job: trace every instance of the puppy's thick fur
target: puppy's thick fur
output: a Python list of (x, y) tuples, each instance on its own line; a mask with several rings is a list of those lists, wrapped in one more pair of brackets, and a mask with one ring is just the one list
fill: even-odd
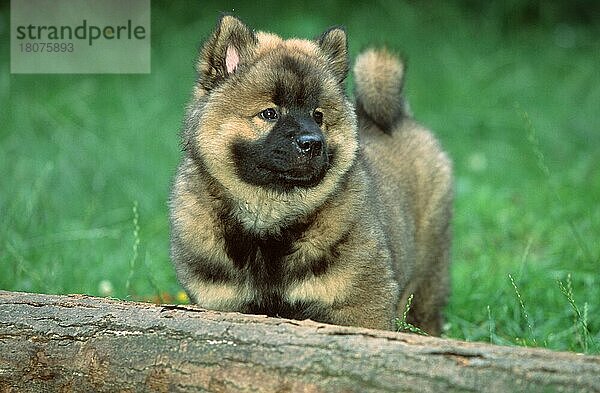
[(255, 32), (235, 17), (224, 15), (202, 49), (197, 65), (199, 77), (187, 113), (182, 135), (184, 154), (176, 175), (170, 200), (171, 232), (171, 255), (180, 281), (194, 303), (211, 309), (236, 311), (392, 330), (394, 318), (403, 311), (408, 295), (415, 294), (409, 321), (432, 334), (439, 334), (449, 286), (448, 276), (452, 187), (451, 163), (432, 134), (412, 119), (403, 95), (404, 64), (385, 50), (367, 50), (355, 62), (356, 106), (346, 98), (344, 83), (348, 70), (346, 31), (332, 27), (315, 40), (283, 39), (269, 33)]

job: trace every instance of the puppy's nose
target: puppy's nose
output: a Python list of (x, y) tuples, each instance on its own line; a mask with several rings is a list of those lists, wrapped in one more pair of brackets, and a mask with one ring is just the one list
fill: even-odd
[(295, 137), (294, 140), (297, 150), (302, 154), (306, 156), (313, 157), (320, 155), (322, 151), (324, 141), (322, 136), (318, 134), (314, 133), (310, 133), (306, 134), (302, 134)]

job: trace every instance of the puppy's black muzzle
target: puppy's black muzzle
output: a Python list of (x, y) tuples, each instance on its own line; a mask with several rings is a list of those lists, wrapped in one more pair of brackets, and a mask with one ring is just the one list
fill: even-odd
[(255, 141), (248, 141), (238, 140), (233, 147), (233, 156), (240, 178), (249, 183), (279, 190), (287, 190), (297, 187), (309, 188), (318, 185), (325, 175), (329, 165), (328, 147), (324, 134), (313, 118), (304, 112), (284, 115), (267, 135)]

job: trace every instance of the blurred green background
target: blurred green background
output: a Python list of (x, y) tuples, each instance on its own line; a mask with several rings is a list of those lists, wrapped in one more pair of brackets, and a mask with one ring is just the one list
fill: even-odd
[(343, 23), (348, 31), (351, 57), (369, 45), (387, 45), (408, 58), (406, 92), (417, 120), (433, 129), (455, 162), (456, 184), (453, 259), (453, 293), (447, 311), (446, 337), (600, 353), (600, 115), (600, 1), (545, 2), (529, 1), (482, 2), (467, 0), (451, 2), (419, 1), (261, 3), (173, 1), (152, 3), (152, 74), (143, 75), (9, 75), (9, 4), (0, 5), (0, 289), (52, 293), (83, 293), (139, 300), (172, 301), (180, 290), (168, 258), (167, 200), (169, 185), (180, 155), (178, 133), (195, 78), (193, 66), (198, 47), (214, 26), (220, 10), (236, 14), (257, 29), (272, 31), (284, 36), (314, 37), (331, 25)]

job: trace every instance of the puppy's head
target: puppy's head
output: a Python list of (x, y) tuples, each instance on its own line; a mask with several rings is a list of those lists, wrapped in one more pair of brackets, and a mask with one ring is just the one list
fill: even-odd
[(315, 210), (334, 192), (354, 162), (358, 146), (354, 109), (345, 96), (344, 82), (348, 69), (346, 34), (342, 28), (330, 28), (315, 41), (295, 39), (284, 40), (275, 35), (253, 31), (236, 17), (223, 16), (213, 34), (203, 46), (197, 66), (199, 76), (192, 103), (189, 108), (187, 127), (184, 133), (185, 142), (212, 178), (221, 186), (234, 207), (234, 213), (250, 231), (275, 231)]

